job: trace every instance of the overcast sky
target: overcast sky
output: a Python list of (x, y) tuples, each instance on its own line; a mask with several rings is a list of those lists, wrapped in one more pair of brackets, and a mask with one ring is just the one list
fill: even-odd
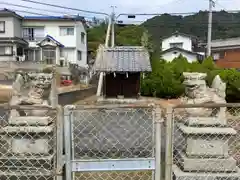
[[(38, 1), (48, 3), (61, 5), (67, 7), (71, 7), (88, 10), (95, 11), (100, 11), (110, 13), (111, 11), (111, 6), (116, 6), (116, 14), (121, 13), (151, 13), (155, 12), (160, 13), (193, 12), (201, 10), (205, 10), (208, 9), (208, 0), (43, 0), (35, 0)], [(214, 9), (217, 10), (225, 9), (226, 10), (240, 10), (240, 0), (216, 0), (216, 5)], [(42, 8), (61, 11), (68, 13), (79, 13), (72, 11), (70, 12), (66, 10), (62, 9), (55, 9), (51, 7), (43, 6), (26, 2), (19, 0), (2, 0), (0, 2), (5, 1), (5, 2), (17, 4), (29, 6), (37, 8)], [(4, 5), (0, 5), (3, 7), (21, 10), (27, 10), (32, 12), (36, 10), (34, 10)], [(80, 15), (87, 16), (91, 17), (95, 15), (89, 14), (79, 12)], [(39, 13), (50, 14), (47, 12), (43, 12), (38, 11)], [(124, 17), (120, 17), (120, 19), (124, 19)], [(143, 18), (149, 18), (148, 16)]]

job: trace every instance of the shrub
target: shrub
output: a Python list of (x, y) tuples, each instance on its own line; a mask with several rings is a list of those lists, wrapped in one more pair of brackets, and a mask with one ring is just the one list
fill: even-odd
[(177, 59), (176, 57), (172, 62), (167, 62), (158, 58), (157, 56), (153, 55), (151, 58), (152, 72), (146, 75), (144, 79), (142, 79), (141, 84), (141, 91), (142, 95), (149, 96), (154, 96), (162, 98), (176, 98), (180, 96), (184, 93), (184, 86), (182, 83), (184, 79), (183, 76), (183, 72), (200, 72), (207, 73), (207, 77), (206, 79), (207, 85), (211, 86), (213, 80), (216, 75), (220, 75), (221, 78), (226, 82), (227, 86), (226, 92), (227, 98), (226, 98), (228, 102), (239, 101), (240, 99), (240, 92), (239, 94), (240, 86), (240, 72), (234, 69), (229, 69), (227, 70), (218, 68), (215, 64), (212, 58), (206, 58), (202, 63), (198, 62), (188, 63), (187, 59), (180, 55)]

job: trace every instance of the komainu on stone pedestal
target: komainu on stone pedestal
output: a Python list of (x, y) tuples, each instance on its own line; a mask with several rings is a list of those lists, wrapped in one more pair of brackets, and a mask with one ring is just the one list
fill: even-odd
[[(190, 106), (183, 108), (183, 112), (175, 112), (174, 115), (175, 120), (174, 137), (174, 156), (173, 175), (175, 180), (228, 180), (237, 180), (240, 176), (240, 171), (236, 160), (230, 152), (232, 138), (236, 136), (237, 132), (234, 128), (227, 126), (226, 107), (214, 108), (218, 104), (222, 104), (226, 103), (225, 96), (226, 85), (219, 76), (216, 76), (213, 81), (211, 87), (207, 87), (205, 80), (207, 75), (204, 73), (183, 73), (185, 79), (184, 83), (186, 86), (186, 97), (182, 98), (182, 103)], [(213, 104), (207, 108), (203, 106), (208, 103)], [(194, 103), (196, 107), (191, 107)]]

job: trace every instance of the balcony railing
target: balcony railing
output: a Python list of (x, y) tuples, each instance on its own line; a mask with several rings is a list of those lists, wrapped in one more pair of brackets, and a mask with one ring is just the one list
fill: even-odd
[(27, 41), (32, 41), (32, 42), (36, 41), (40, 41), (44, 39), (44, 37), (43, 36), (39, 37), (41, 36), (36, 37), (34, 36), (35, 37), (29, 36), (23, 36), (23, 39)]

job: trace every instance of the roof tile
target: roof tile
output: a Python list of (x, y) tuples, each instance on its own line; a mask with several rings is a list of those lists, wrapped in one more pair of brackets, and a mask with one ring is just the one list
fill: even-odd
[(150, 60), (148, 52), (144, 47), (140, 46), (119, 46), (112, 48), (108, 48), (104, 47), (101, 45), (98, 50), (97, 56), (95, 61), (94, 68), (96, 71), (107, 72), (149, 72), (152, 70), (151, 67)]

